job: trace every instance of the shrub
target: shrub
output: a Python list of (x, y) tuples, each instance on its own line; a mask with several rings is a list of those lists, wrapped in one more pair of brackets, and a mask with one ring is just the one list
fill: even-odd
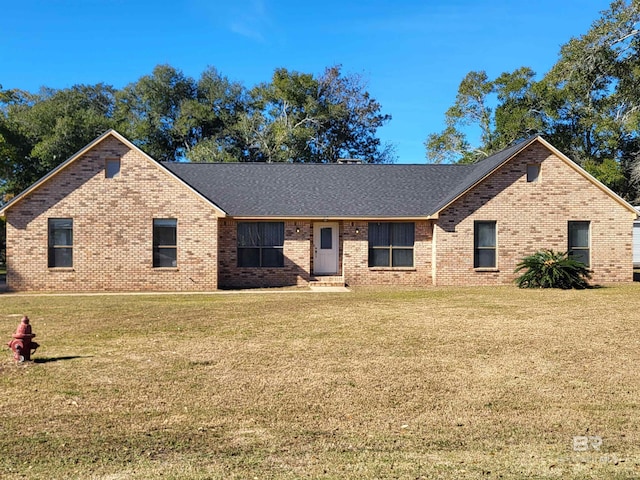
[(583, 289), (589, 286), (588, 281), (591, 277), (591, 271), (581, 262), (569, 257), (568, 252), (555, 252), (552, 250), (541, 250), (531, 255), (523, 258), (521, 262), (516, 265), (515, 273), (527, 269), (522, 275), (515, 280), (517, 284), (520, 288), (540, 288)]

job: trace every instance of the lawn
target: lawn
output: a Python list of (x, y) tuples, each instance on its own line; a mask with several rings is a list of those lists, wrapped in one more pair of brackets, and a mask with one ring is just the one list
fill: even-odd
[(290, 292), (210, 295), (44, 297), (0, 295), (0, 330), (8, 342), (23, 313), (29, 315), (41, 346), (30, 363), (15, 365), (6, 346), (0, 359), (0, 478), (94, 479), (337, 478), (345, 479), (418, 478), (640, 478), (640, 284), (580, 291), (520, 290), (511, 286), (496, 288), (358, 289), (346, 294)]

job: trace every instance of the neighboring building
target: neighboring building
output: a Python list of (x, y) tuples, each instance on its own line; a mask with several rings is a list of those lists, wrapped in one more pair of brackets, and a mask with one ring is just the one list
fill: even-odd
[(204, 291), (226, 288), (306, 285), (312, 282), (358, 285), (493, 285), (513, 282), (515, 265), (525, 256), (541, 248), (568, 251), (591, 267), (595, 283), (632, 281), (632, 228), (637, 211), (540, 137), (528, 139), (473, 165), (260, 164), (240, 163), (214, 164), (158, 163), (116, 132), (108, 131), (0, 209), (7, 222), (7, 283), (10, 290), (51, 291)]
[[(633, 264), (634, 268), (640, 268), (640, 219), (636, 219), (633, 224)], [(635, 206), (636, 211), (640, 212), (640, 206)]]

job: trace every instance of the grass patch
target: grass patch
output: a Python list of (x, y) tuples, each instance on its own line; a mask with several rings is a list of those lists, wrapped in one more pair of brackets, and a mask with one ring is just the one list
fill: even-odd
[[(260, 293), (202, 296), (0, 297), (0, 330), (9, 339), (23, 314), (28, 314), (41, 347), (30, 364), (15, 365), (7, 348), (0, 365), (0, 477), (134, 479), (285, 478), (634, 478), (640, 476), (640, 348), (639, 331), (640, 284), (582, 291), (526, 290), (511, 288), (356, 289), (352, 294)], [(602, 437), (600, 450), (573, 451), (573, 436)]]

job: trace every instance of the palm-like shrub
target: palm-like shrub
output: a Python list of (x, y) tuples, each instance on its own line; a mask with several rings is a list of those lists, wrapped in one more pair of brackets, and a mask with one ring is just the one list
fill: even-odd
[(515, 281), (520, 288), (540, 288), (583, 289), (589, 286), (588, 281), (591, 277), (591, 271), (582, 263), (570, 257), (567, 252), (556, 252), (544, 249), (524, 258), (517, 265), (515, 271), (517, 273), (526, 269)]

